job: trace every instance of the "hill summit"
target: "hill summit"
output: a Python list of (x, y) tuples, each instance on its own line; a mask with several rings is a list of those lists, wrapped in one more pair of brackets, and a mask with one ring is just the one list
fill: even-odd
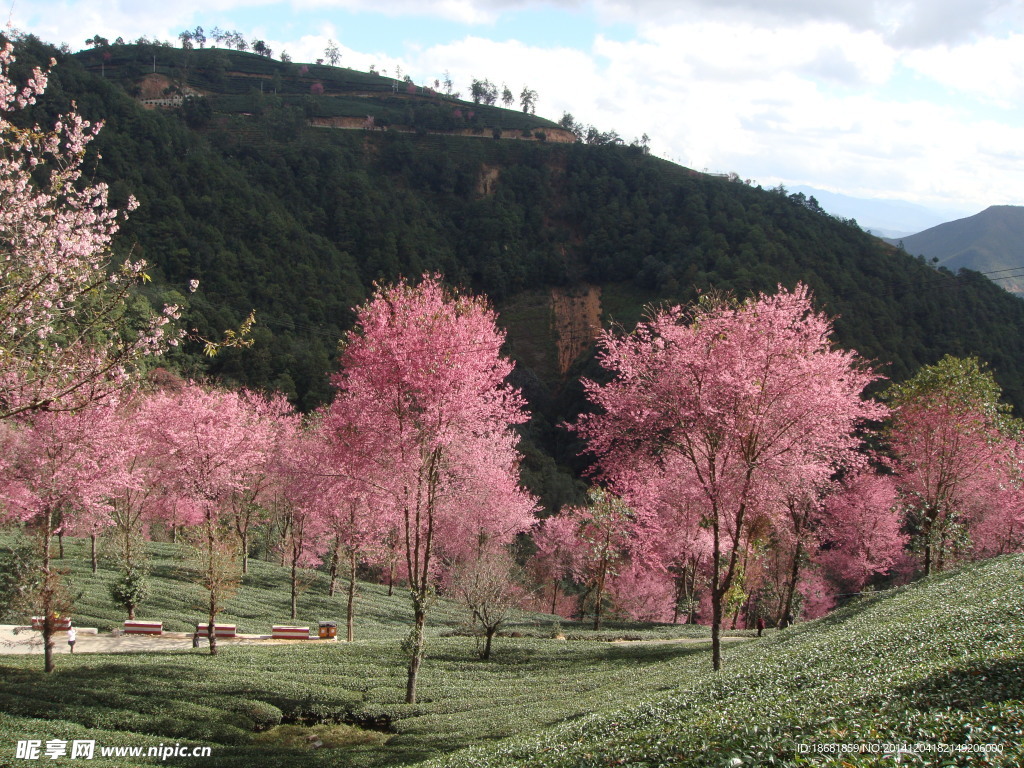
[(1024, 206), (998, 205), (992, 206), (973, 216), (944, 223), (902, 239), (903, 247), (912, 254), (919, 254), (954, 271), (964, 267), (982, 273), (1009, 291), (1024, 297)]

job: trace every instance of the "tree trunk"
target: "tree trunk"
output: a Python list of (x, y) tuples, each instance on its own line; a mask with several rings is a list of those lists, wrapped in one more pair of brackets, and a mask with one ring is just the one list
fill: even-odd
[(790, 578), (787, 584), (786, 591), (786, 597), (781, 614), (777, 619), (776, 625), (781, 627), (786, 616), (792, 616), (793, 603), (795, 596), (796, 587), (799, 577), (800, 568), (803, 552), (802, 542), (798, 538), (794, 555)]
[(340, 538), (336, 536), (334, 540), (329, 572), (329, 586), (328, 595), (332, 597), (335, 595), (336, 591), (340, 551)]
[(46, 527), (44, 534), (42, 552), (43, 556), (42, 561), (43, 582), (42, 601), (42, 611), (43, 617), (42, 636), (44, 647), (44, 672), (49, 673), (54, 671), (54, 661), (53, 657), (54, 647), (53, 639), (54, 629), (53, 623), (54, 619), (52, 599), (52, 580), (50, 564), (50, 526), (49, 513), (47, 513)]
[(424, 651), (424, 637), (425, 611), (418, 596), (414, 594), (414, 626), (411, 638), (412, 643), (410, 660), (408, 668), (407, 688), (405, 700), (407, 704), (415, 704), (417, 700), (417, 689), (418, 673), (422, 662)]
[(45, 610), (42, 633), (42, 637), (44, 645), (44, 673), (51, 673), (55, 670), (54, 657), (54, 644), (53, 637), (54, 633), (53, 624), (53, 616), (51, 611), (43, 605)]
[(208, 576), (209, 595), (208, 626), (208, 641), (211, 656), (217, 655), (218, 651), (215, 629), (215, 623), (217, 612), (217, 581), (218, 575), (215, 571), (214, 544), (214, 536), (210, 510), (208, 508), (206, 527), (207, 534)]
[(724, 597), (724, 593), (717, 589), (713, 589), (712, 600), (712, 655), (713, 669), (718, 672), (722, 667), (721, 655), (721, 634), (722, 612), (722, 601)]
[(298, 580), (297, 565), (294, 559), (291, 566), (291, 593), (290, 597), (291, 619), (295, 620), (297, 616), (297, 582)]
[(62, 531), (57, 534), (58, 542), (58, 551), (59, 549), (58, 559), (63, 560), (65, 556), (64, 550), (63, 533)]
[(242, 558), (242, 574), (244, 575), (248, 573), (249, 545), (249, 533), (247, 528), (241, 535), (241, 546), (242, 550), (241, 554)]
[(924, 562), (925, 575), (930, 577), (936, 569), (935, 565), (937, 550), (934, 544), (934, 536), (937, 520), (939, 515), (939, 511), (936, 505), (932, 505), (926, 512)]
[(347, 607), (347, 642), (353, 642), (354, 638), (354, 603), (356, 588), (356, 581), (357, 561), (355, 549), (351, 549), (349, 557), (349, 577)]
[(396, 562), (392, 560), (389, 566), (388, 589), (388, 597), (393, 596), (394, 592), (393, 593), (394, 575), (396, 566)]
[(91, 567), (94, 574), (98, 571), (97, 542), (97, 533), (91, 533)]
[(722, 601), (728, 589), (721, 586), (721, 545), (719, 517), (717, 508), (713, 508), (713, 563), (712, 586), (712, 655), (713, 669), (718, 672), (721, 668), (721, 641)]
[(550, 613), (553, 615), (555, 614), (557, 605), (558, 583), (557, 578), (552, 580), (552, 594), (551, 609)]
[(598, 575), (596, 601), (595, 601), (594, 624), (593, 628), (595, 631), (600, 630), (601, 626), (602, 613), (603, 591), (607, 565), (606, 561), (602, 561)]
[(485, 630), (485, 645), (481, 657), (482, 660), (489, 660), (491, 655), (492, 639), (496, 631), (496, 628), (488, 627)]

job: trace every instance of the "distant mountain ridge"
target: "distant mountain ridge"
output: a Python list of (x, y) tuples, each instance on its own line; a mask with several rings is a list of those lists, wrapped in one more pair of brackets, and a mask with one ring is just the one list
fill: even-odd
[(822, 207), (831, 214), (839, 217), (855, 219), (861, 227), (882, 238), (894, 238), (904, 237), (948, 221), (967, 215), (968, 210), (957, 207), (935, 208), (889, 198), (860, 198), (831, 192), (807, 186), (792, 186), (790, 192), (801, 192), (808, 196), (814, 196)]
[[(1024, 206), (996, 205), (973, 216), (941, 224), (913, 235), (902, 238), (903, 247), (912, 255), (921, 255), (955, 272), (961, 268), (967, 268), (984, 274), (1008, 291), (1024, 296)], [(889, 240), (897, 245), (900, 240)]]

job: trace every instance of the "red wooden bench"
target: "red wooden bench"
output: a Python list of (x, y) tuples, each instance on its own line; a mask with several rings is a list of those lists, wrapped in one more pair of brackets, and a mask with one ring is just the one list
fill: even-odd
[[(214, 628), (215, 637), (220, 638), (231, 638), (236, 637), (236, 625), (216, 624)], [(209, 637), (209, 623), (205, 624), (196, 624), (196, 630), (199, 637)]]
[[(62, 632), (66, 632), (71, 626), (71, 617), (55, 617), (52, 622), (53, 631)], [(44, 625), (45, 617), (33, 616), (31, 619), (31, 625), (33, 630), (42, 630)]]
[(310, 638), (310, 631), (308, 626), (272, 625), (272, 639), (301, 639), (305, 640)]
[(162, 625), (162, 621), (152, 621), (126, 620), (124, 623), (124, 634), (162, 635), (163, 630)]

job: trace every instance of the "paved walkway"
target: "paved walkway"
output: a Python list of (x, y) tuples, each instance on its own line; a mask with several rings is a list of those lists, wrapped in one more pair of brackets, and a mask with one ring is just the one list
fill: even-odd
[[(96, 653), (162, 651), (185, 649), (192, 649), (192, 634), (184, 632), (166, 632), (161, 636), (98, 634), (95, 629), (77, 627), (76, 653)], [(24, 626), (0, 625), (0, 654), (42, 654), (43, 650), (41, 633)], [(267, 635), (240, 635), (236, 638), (218, 638), (218, 645), (259, 644), (291, 644), (313, 642), (325, 642), (318, 639), (305, 641), (272, 639)], [(54, 649), (56, 653), (70, 653), (65, 633), (59, 632), (54, 635)], [(200, 649), (209, 649), (205, 639), (200, 639)]]

